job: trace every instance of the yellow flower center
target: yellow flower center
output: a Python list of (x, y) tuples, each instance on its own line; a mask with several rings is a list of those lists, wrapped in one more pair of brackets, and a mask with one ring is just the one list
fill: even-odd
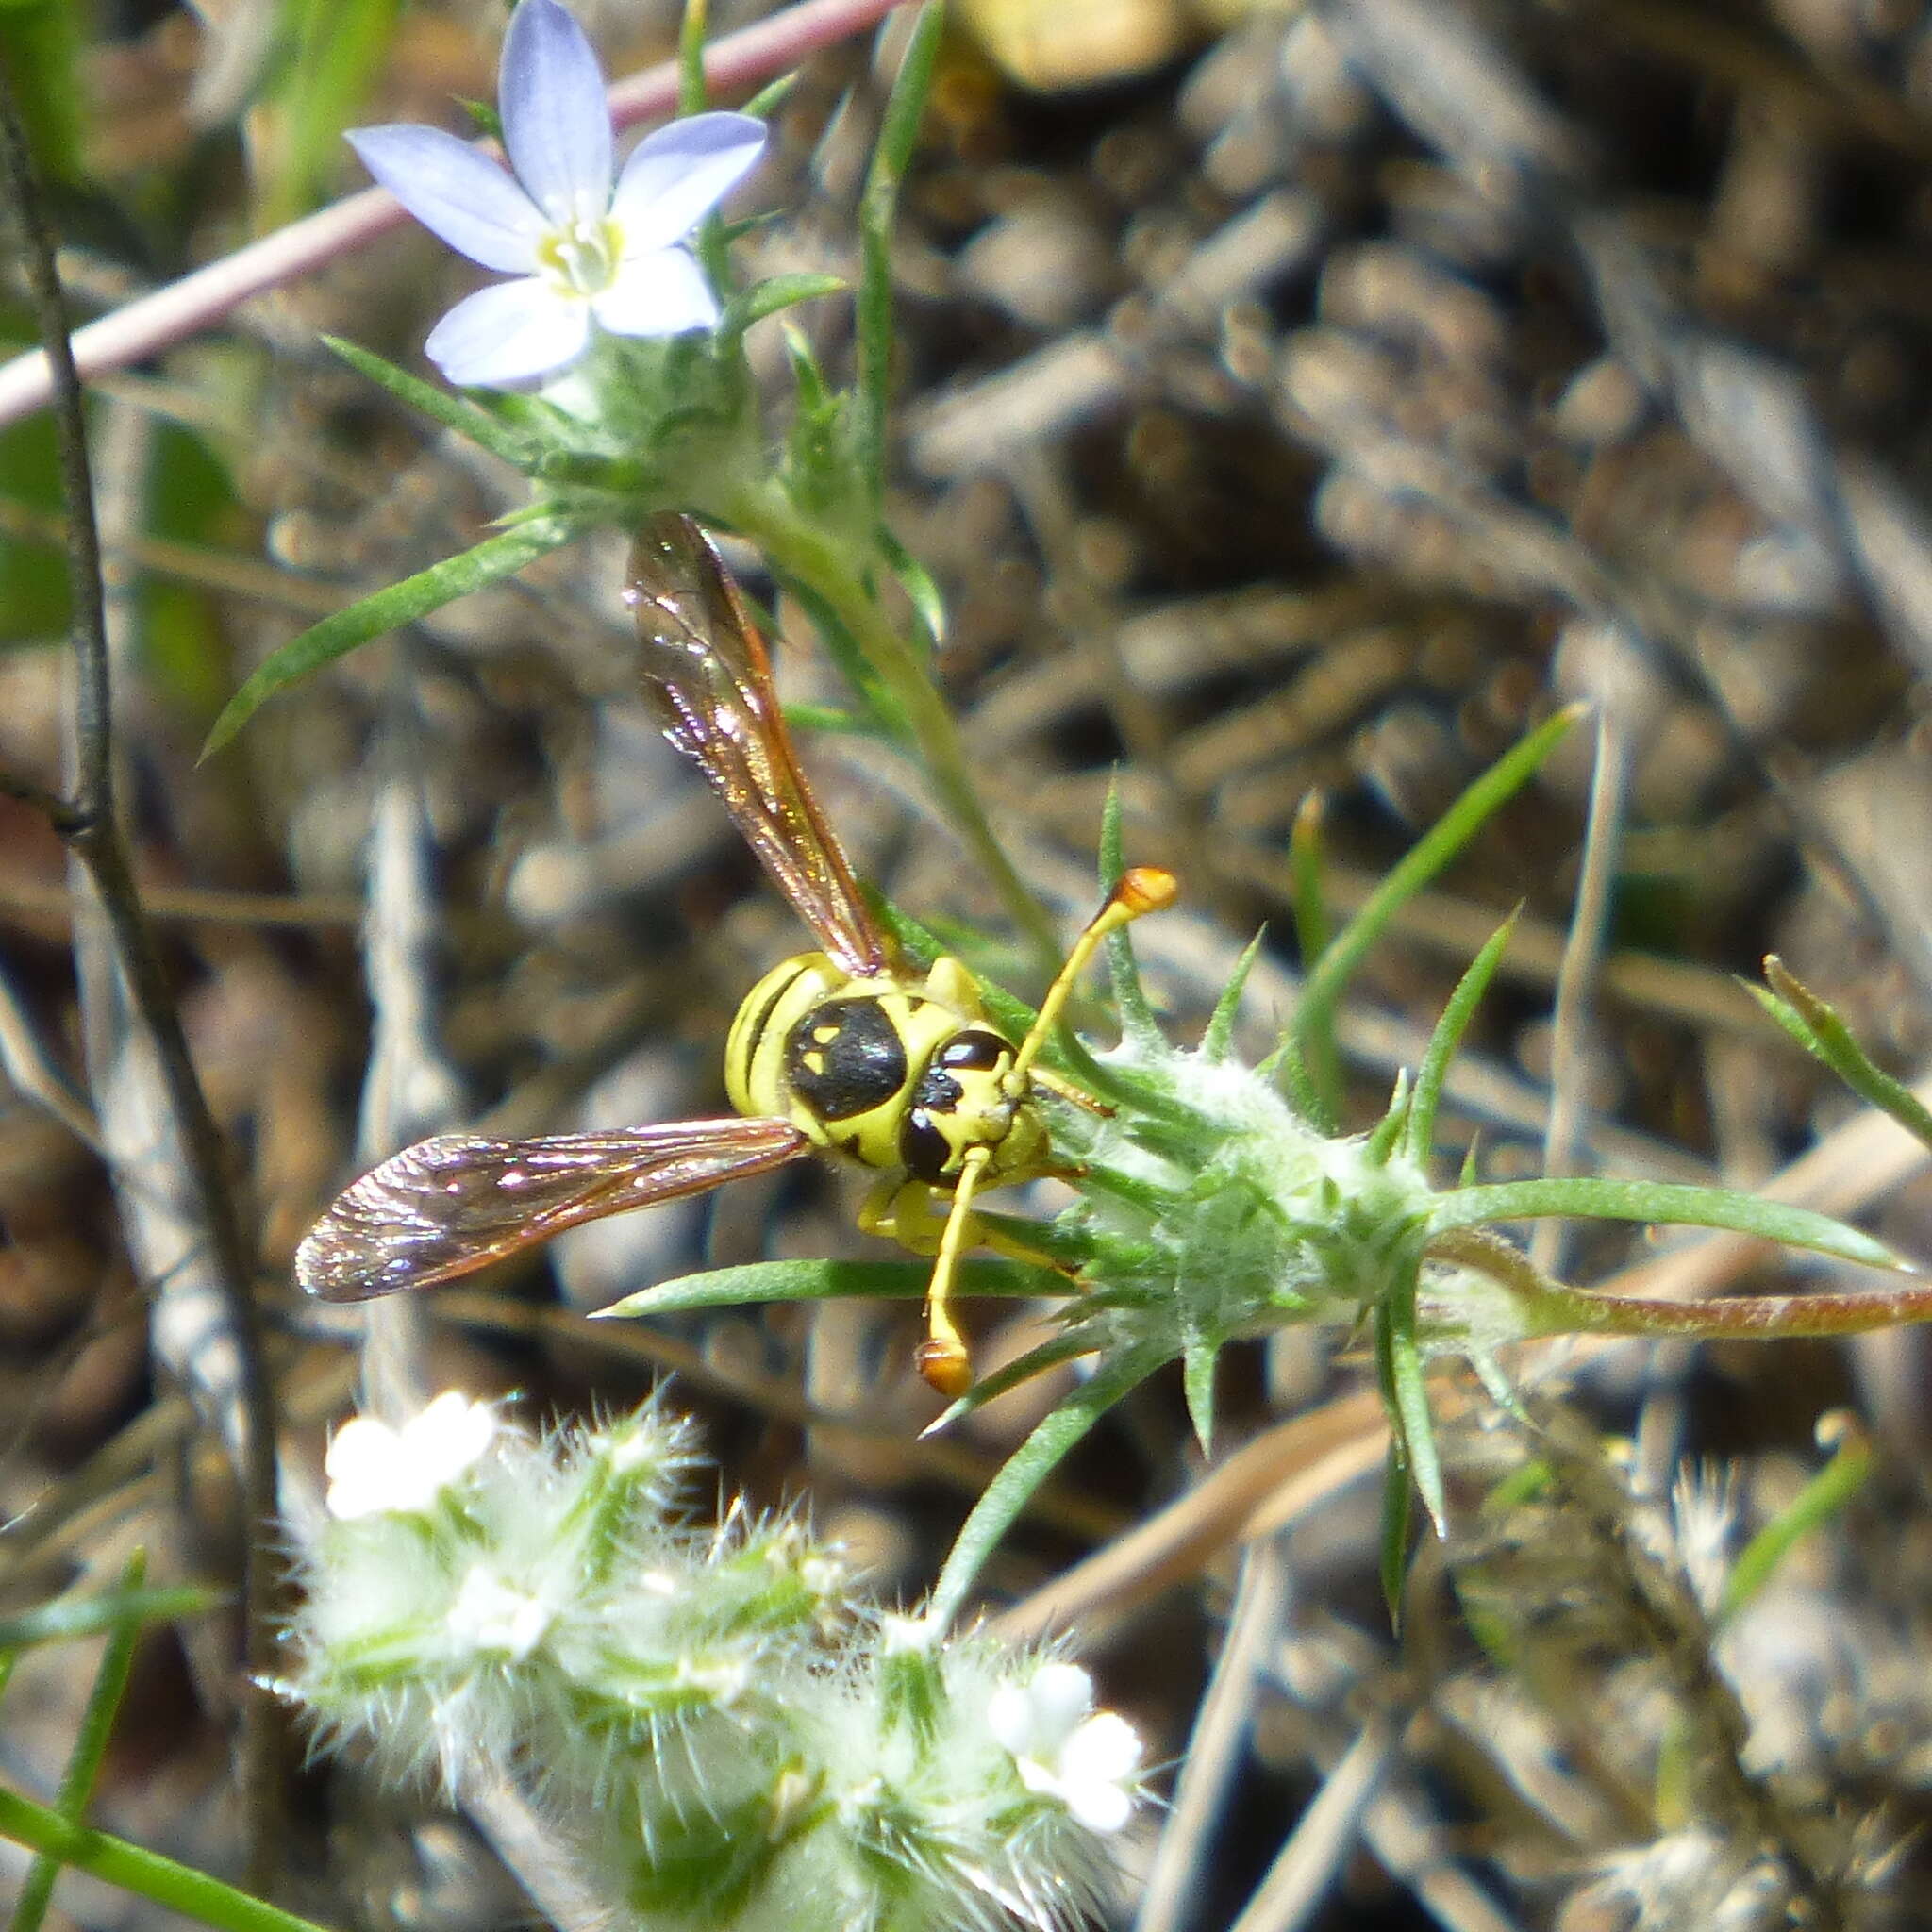
[(610, 286), (621, 251), (621, 238), (613, 224), (602, 216), (593, 218), (579, 216), (546, 234), (535, 251), (540, 264), (558, 291), (587, 297), (600, 293)]

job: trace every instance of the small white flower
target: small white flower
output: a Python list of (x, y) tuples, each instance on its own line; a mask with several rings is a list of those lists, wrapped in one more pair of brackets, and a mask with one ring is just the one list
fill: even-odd
[(888, 1657), (905, 1655), (920, 1656), (932, 1652), (940, 1644), (941, 1633), (929, 1618), (886, 1613), (878, 1620), (882, 1654)]
[(1092, 1680), (1081, 1667), (1062, 1661), (1041, 1664), (1026, 1683), (999, 1685), (989, 1701), (986, 1719), (994, 1738), (1013, 1757), (1020, 1777), (1030, 1792), (1058, 1799), (1079, 1823), (1097, 1833), (1114, 1833), (1125, 1826), (1133, 1809), (1135, 1779), (1144, 1745), (1131, 1725), (1116, 1712), (1094, 1709)]
[(324, 1462), (329, 1484), (325, 1504), (330, 1514), (341, 1522), (386, 1512), (424, 1512), (432, 1507), (441, 1491), (484, 1455), (495, 1432), (495, 1412), (489, 1403), (473, 1403), (458, 1391), (444, 1391), (399, 1429), (370, 1417), (354, 1417), (332, 1438)]
[(502, 386), (538, 377), (572, 362), (589, 344), (592, 322), (616, 334), (657, 337), (713, 326), (718, 304), (684, 240), (760, 158), (767, 133), (750, 115), (714, 111), (673, 122), (644, 139), (613, 181), (613, 140), (602, 70), (583, 31), (558, 0), (521, 0), (504, 38), (498, 104), (512, 175), (443, 130), (407, 124), (357, 129), (346, 136), (368, 170), (418, 221), (471, 260), (518, 279), (483, 289), (444, 314), (425, 343), (425, 353), (453, 384)]
[(537, 1597), (511, 1585), (481, 1562), (468, 1570), (445, 1618), (451, 1635), (462, 1649), (499, 1656), (516, 1663), (525, 1660), (551, 1626), (552, 1609)]

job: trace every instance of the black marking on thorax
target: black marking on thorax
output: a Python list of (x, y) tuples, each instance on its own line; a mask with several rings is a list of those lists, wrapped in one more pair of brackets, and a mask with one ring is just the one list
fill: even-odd
[(906, 1084), (908, 1070), (904, 1045), (891, 1018), (875, 996), (858, 996), (824, 1002), (806, 1014), (793, 1027), (786, 1044), (784, 1070), (791, 1090), (824, 1122), (838, 1122), (865, 1114), (891, 1100)]

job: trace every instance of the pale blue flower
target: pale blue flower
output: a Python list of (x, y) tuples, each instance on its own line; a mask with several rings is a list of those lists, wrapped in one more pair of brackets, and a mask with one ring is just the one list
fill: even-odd
[(346, 135), (369, 172), (425, 227), (483, 267), (518, 277), (468, 296), (441, 318), (425, 341), (425, 352), (453, 384), (502, 386), (538, 377), (572, 362), (590, 342), (592, 322), (616, 335), (662, 336), (715, 325), (718, 304), (685, 239), (760, 159), (767, 131), (757, 118), (730, 112), (705, 113), (669, 124), (643, 140), (613, 180), (613, 139), (602, 71), (585, 34), (559, 0), (523, 0), (512, 16), (502, 48), (498, 105), (512, 174), (443, 130), (408, 124), (364, 128)]

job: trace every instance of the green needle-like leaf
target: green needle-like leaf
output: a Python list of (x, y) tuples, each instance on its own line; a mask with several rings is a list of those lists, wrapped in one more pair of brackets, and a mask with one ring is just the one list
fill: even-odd
[(858, 450), (860, 471), (875, 509), (883, 500), (883, 460), (893, 341), (891, 242), (900, 191), (917, 142), (944, 29), (944, 9), (941, 0), (929, 0), (917, 15), (887, 107), (859, 207), (861, 270), (856, 317), (858, 339)]
[(561, 519), (542, 518), (521, 524), (325, 618), (277, 651), (248, 678), (217, 718), (201, 754), (204, 758), (224, 748), (270, 697), (374, 638), (410, 623), (458, 597), (508, 576), (573, 539), (576, 527)]
[(733, 297), (724, 308), (716, 332), (721, 342), (733, 342), (756, 323), (812, 299), (843, 292), (850, 286), (840, 276), (826, 273), (803, 272), (769, 277)]
[[(1124, 1037), (1130, 1041), (1146, 1048), (1163, 1045), (1163, 1038), (1141, 982), (1128, 932), (1124, 929), (1111, 933), (1106, 942), (1112, 989)], [(1110, 894), (1124, 876), (1125, 866), (1117, 774), (1109, 785), (1103, 809), (1099, 854), (1102, 891)]]
[(929, 652), (943, 643), (946, 632), (946, 616), (943, 595), (937, 582), (922, 561), (911, 554), (890, 529), (882, 525), (874, 537), (881, 553), (918, 616)]
[(1384, 1166), (1405, 1137), (1410, 1103), (1410, 1088), (1407, 1069), (1398, 1070), (1389, 1107), (1370, 1134), (1364, 1147), (1365, 1158), (1374, 1165)]
[[(791, 70), (781, 74), (767, 83), (745, 101), (740, 110), (755, 118), (769, 121), (797, 85), (802, 75), (800, 70)], [(768, 219), (768, 217), (756, 217), (752, 219)], [(744, 224), (732, 225), (742, 227)]]
[(1305, 1121), (1326, 1135), (1338, 1132), (1340, 1124), (1325, 1096), (1319, 1091), (1309, 1074), (1299, 1047), (1291, 1036), (1284, 1036), (1257, 1071), (1273, 1079), (1277, 1089)]
[(805, 702), (787, 702), (781, 708), (785, 720), (795, 735), (814, 733), (876, 739), (878, 734), (874, 720), (840, 708)]
[(56, 1859), (60, 1865), (88, 1874), (222, 1932), (326, 1932), (314, 1923), (263, 1902), (215, 1878), (108, 1834), (77, 1825), (52, 1808), (38, 1805), (13, 1791), (0, 1788), (0, 1835)]
[(934, 1435), (1036, 1376), (1064, 1363), (1097, 1353), (1099, 1344), (1092, 1336), (1076, 1333), (1058, 1335), (1030, 1350), (977, 1382), (921, 1432), (922, 1438)]
[(1442, 870), (1508, 798), (1527, 782), (1581, 715), (1580, 706), (1562, 710), (1521, 741), (1474, 782), (1395, 866), (1311, 968), (1291, 1024), (1294, 1037), (1306, 1046), (1332, 1027), (1333, 1014), (1354, 972), (1401, 907)]
[(1204, 1456), (1211, 1454), (1215, 1416), (1215, 1374), (1219, 1351), (1211, 1340), (1203, 1335), (1191, 1336), (1184, 1346), (1183, 1387), (1187, 1407), (1195, 1437)]
[(1835, 1009), (1788, 971), (1775, 954), (1765, 958), (1764, 970), (1772, 991), (1747, 985), (1747, 989), (1775, 1023), (1808, 1052), (1830, 1067), (1860, 1097), (1894, 1119), (1924, 1144), (1932, 1147), (1932, 1113), (1910, 1089), (1875, 1067)]
[(1520, 1424), (1528, 1424), (1529, 1418), (1516, 1389), (1497, 1358), (1486, 1349), (1471, 1346), (1466, 1350), (1466, 1357), (1485, 1391), (1498, 1408)]
[(1446, 1499), (1439, 1455), (1436, 1448), (1417, 1329), (1418, 1263), (1408, 1264), (1376, 1308), (1376, 1354), (1385, 1397), (1408, 1466), (1440, 1538), (1447, 1535)]
[[(83, 1824), (95, 1789), (115, 1720), (127, 1685), (142, 1627), (139, 1617), (124, 1616), (109, 1637), (59, 1785), (55, 1806), (61, 1816), (76, 1826)], [(39, 1932), (59, 1874), (59, 1861), (46, 1852), (40, 1852), (28, 1869), (10, 1925), (10, 1932)], [(146, 1552), (137, 1549), (125, 1567), (119, 1591), (124, 1599), (140, 1591), (146, 1574)]]
[[(596, 1312), (596, 1319), (657, 1315), (765, 1302), (845, 1299), (923, 1299), (933, 1274), (929, 1261), (841, 1261), (802, 1259), (748, 1264), (689, 1275), (645, 1289)], [(1064, 1277), (1051, 1271), (1003, 1258), (976, 1258), (960, 1263), (955, 1286), (960, 1295), (1013, 1298), (1065, 1295), (1069, 1287)]]
[[(1290, 843), (1291, 907), (1305, 981), (1312, 978), (1332, 940), (1325, 889), (1325, 857), (1322, 834), (1324, 806), (1323, 794), (1315, 791), (1305, 795), (1292, 822)], [(1310, 1083), (1321, 1097), (1321, 1119), (1332, 1123), (1340, 1121), (1343, 1103), (1343, 1078), (1332, 1011), (1309, 1013), (1306, 1026), (1300, 1024), (1300, 1014), (1291, 1034), (1299, 1042), (1302, 1060)]]
[(1165, 1348), (1158, 1345), (1130, 1350), (1103, 1362), (1090, 1379), (1047, 1415), (1002, 1467), (963, 1524), (947, 1557), (926, 1610), (927, 1619), (941, 1630), (951, 1624), (964, 1605), (985, 1563), (1051, 1472), (1114, 1405), (1155, 1372), (1166, 1358)]
[(1437, 1195), (1429, 1217), (1432, 1230), (1561, 1216), (1719, 1228), (1747, 1234), (1875, 1268), (1912, 1273), (1908, 1264), (1883, 1244), (1831, 1217), (1805, 1208), (1760, 1199), (1730, 1191), (1674, 1184), (1585, 1178), (1554, 1178), (1465, 1188)]
[(526, 438), (467, 398), (415, 376), (379, 356), (344, 339), (325, 334), (320, 339), (333, 353), (362, 375), (404, 403), (522, 470), (533, 453)]
[(1843, 1509), (1873, 1472), (1874, 1459), (1869, 1441), (1849, 1418), (1840, 1418), (1847, 1424), (1833, 1458), (1808, 1482), (1790, 1505), (1766, 1524), (1746, 1543), (1727, 1575), (1719, 1612), (1720, 1621), (1727, 1621), (1755, 1598), (1795, 1545)]
[(1240, 1006), (1248, 979), (1267, 936), (1264, 929), (1257, 933), (1241, 956), (1234, 971), (1218, 1000), (1198, 1049), (1198, 1058), (1206, 1064), (1222, 1064), (1227, 1059)]
[(179, 1621), (208, 1614), (230, 1600), (225, 1592), (196, 1586), (183, 1585), (155, 1588), (121, 1589), (90, 1594), (65, 1596), (0, 1621), (0, 1651), (15, 1651), (44, 1643), (69, 1641), (114, 1630), (131, 1623), (140, 1625)]
[(1461, 977), (1437, 1024), (1418, 1072), (1407, 1118), (1406, 1147), (1411, 1160), (1425, 1165), (1433, 1149), (1435, 1119), (1445, 1076), (1475, 1010), (1488, 989), (1513, 931), (1517, 915), (1513, 915), (1488, 941)]
[(1325, 855), (1322, 837), (1325, 800), (1321, 791), (1306, 793), (1293, 818), (1290, 841), (1290, 875), (1291, 910), (1304, 973), (1312, 973), (1331, 941), (1325, 891)]

